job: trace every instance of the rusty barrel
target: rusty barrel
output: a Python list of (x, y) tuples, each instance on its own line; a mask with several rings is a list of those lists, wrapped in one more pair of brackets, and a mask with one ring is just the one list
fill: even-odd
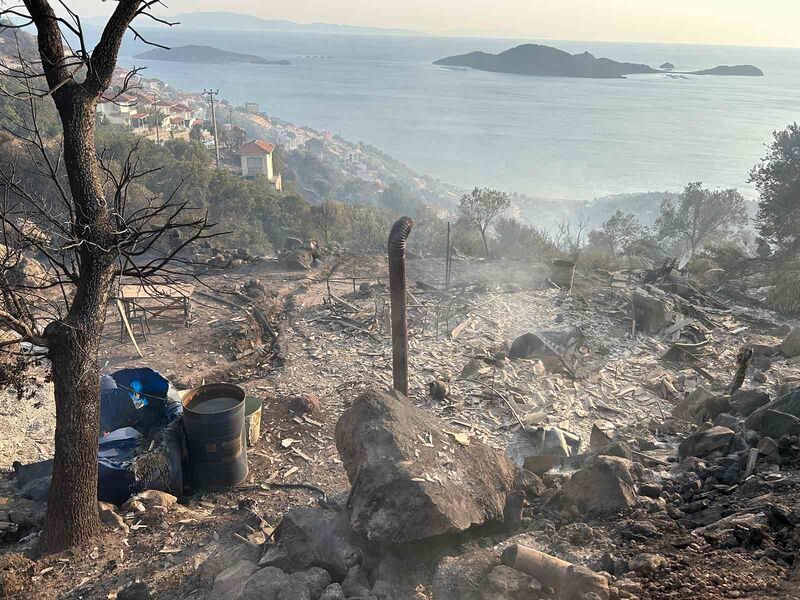
[(576, 265), (575, 263), (567, 260), (558, 259), (551, 262), (550, 275), (550, 281), (562, 289), (568, 291), (572, 288)]
[(207, 384), (189, 391), (183, 396), (184, 420), (192, 485), (196, 490), (229, 488), (240, 484), (248, 474), (245, 435), (245, 392), (240, 387), (229, 384)]

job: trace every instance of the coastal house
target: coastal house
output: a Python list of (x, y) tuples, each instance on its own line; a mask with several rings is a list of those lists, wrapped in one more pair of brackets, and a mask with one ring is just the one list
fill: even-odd
[(273, 184), (279, 192), (282, 188), (282, 182), (280, 174), (274, 173), (273, 160), (273, 153), (276, 147), (274, 144), (261, 140), (255, 140), (245, 143), (242, 147), (240, 152), (241, 168), (242, 176), (248, 178), (255, 177), (259, 175), (266, 177)]

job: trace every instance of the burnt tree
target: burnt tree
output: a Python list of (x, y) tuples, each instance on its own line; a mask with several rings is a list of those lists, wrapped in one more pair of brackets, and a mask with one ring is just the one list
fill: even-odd
[[(109, 93), (122, 39), (132, 22), (141, 15), (157, 20), (149, 11), (156, 1), (118, 0), (95, 48), (88, 50), (79, 17), (60, 1), (57, 14), (47, 0), (24, 0), (24, 6), (0, 7), (0, 20), (6, 19), (5, 27), (36, 26), (39, 56), (20, 56), (13, 64), (0, 65), (0, 90), (15, 102), (4, 116), (2, 127), (20, 148), (20, 160), (26, 160), (25, 177), (16, 159), (0, 163), (0, 221), (5, 248), (0, 267), (0, 290), (2, 297), (0, 324), (16, 333), (17, 338), (0, 344), (10, 350), (15, 342), (27, 341), (44, 348), (52, 366), (56, 411), (54, 468), (41, 549), (55, 551), (86, 543), (100, 531), (97, 503), (97, 449), (99, 429), (99, 378), (98, 351), (112, 286), (123, 277), (163, 283), (188, 272), (184, 249), (195, 240), (213, 236), (205, 214), (193, 215), (191, 206), (175, 202), (174, 198), (144, 198), (134, 182), (145, 174), (138, 166), (135, 147), (126, 157), (107, 157), (95, 147), (96, 107), (101, 98), (113, 99), (135, 81), (135, 72), (127, 75), (114, 96)], [(28, 280), (9, 277), (20, 257), (34, 251), (47, 266), (47, 280)], [(63, 130), (56, 140), (45, 137), (37, 123), (37, 114), (51, 97)], [(42, 191), (41, 181), (49, 183), (49, 192)]]

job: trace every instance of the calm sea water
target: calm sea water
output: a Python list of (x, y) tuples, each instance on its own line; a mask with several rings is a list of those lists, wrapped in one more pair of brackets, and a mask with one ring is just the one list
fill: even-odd
[(148, 64), (147, 73), (186, 91), (219, 87), (221, 96), (238, 104), (255, 100), (269, 115), (375, 145), (421, 172), (464, 187), (482, 185), (526, 193), (536, 197), (586, 199), (610, 193), (680, 189), (688, 181), (700, 180), (711, 186), (737, 186), (747, 193), (747, 172), (763, 154), (772, 132), (800, 118), (800, 50), (710, 46), (554, 41), (541, 42), (575, 53), (586, 50), (611, 59), (659, 65), (669, 60), (680, 70), (707, 68), (722, 64), (753, 64), (765, 71), (767, 77), (692, 77), (680, 80), (659, 75), (635, 76), (617, 81), (530, 77), (437, 67), (431, 64), (437, 58), (480, 49), (494, 53), (531, 40), (515, 40), (291, 33), (209, 32), (179, 29), (149, 35), (173, 46), (198, 43), (272, 59), (289, 58), (292, 66), (227, 65), (223, 67), (134, 60), (130, 57), (144, 48), (132, 42), (123, 49), (122, 64)]

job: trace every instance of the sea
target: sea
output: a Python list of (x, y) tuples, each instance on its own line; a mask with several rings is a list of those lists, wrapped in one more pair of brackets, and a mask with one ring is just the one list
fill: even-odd
[[(220, 96), (238, 105), (254, 101), (270, 116), (373, 145), (423, 174), (463, 187), (486, 186), (540, 198), (586, 200), (610, 194), (655, 191), (678, 191), (689, 181), (700, 181), (711, 187), (737, 187), (750, 198), (756, 194), (747, 181), (749, 171), (764, 155), (773, 133), (800, 118), (800, 49), (697, 45), (386, 35), (205, 31), (179, 28), (141, 32), (146, 38), (172, 46), (203, 44), (226, 50), (292, 61), (289, 66), (240, 64), (215, 66), (134, 59), (133, 55), (148, 49), (139, 42), (126, 42), (119, 59), (122, 65), (147, 66), (146, 74), (187, 92), (219, 88)], [(543, 43), (573, 53), (588, 51), (599, 57), (654, 65), (671, 62), (682, 72), (724, 65), (753, 64), (765, 71), (765, 77), (639, 75), (612, 80), (522, 76), (434, 66), (435, 59), (476, 50), (499, 52), (522, 43)]]

